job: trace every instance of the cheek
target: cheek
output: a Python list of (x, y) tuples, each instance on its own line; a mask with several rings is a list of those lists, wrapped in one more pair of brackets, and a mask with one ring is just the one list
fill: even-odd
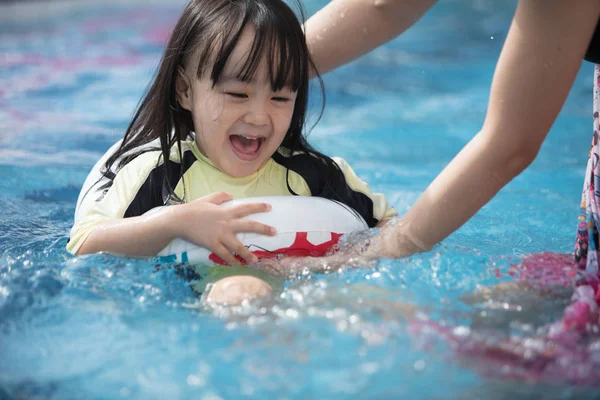
[(222, 119), (225, 107), (224, 99), (218, 95), (211, 95), (204, 100), (203, 109), (203, 113), (207, 122), (211, 123), (217, 122)]
[(282, 130), (286, 132), (287, 132), (291, 123), (294, 109), (293, 107), (289, 107), (291, 108), (289, 109), (284, 110), (276, 115), (276, 119), (275, 123), (277, 127), (278, 130)]
[(207, 118), (210, 122), (222, 127), (228, 128), (244, 115), (248, 110), (247, 105), (235, 103), (224, 98), (224, 96), (215, 96), (215, 98), (208, 101), (206, 107), (206, 111), (205, 113)]

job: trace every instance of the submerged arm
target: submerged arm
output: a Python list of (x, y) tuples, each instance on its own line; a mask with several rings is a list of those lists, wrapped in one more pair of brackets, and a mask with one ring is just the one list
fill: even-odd
[(586, 0), (567, 2), (560, 0), (521, 0), (499, 59), (492, 83), (487, 115), (482, 129), (439, 175), (397, 225), (391, 225), (383, 229), (382, 244), (373, 250), (381, 255), (398, 257), (429, 249), (459, 228), (497, 193), (504, 186), (532, 163), (566, 99), (577, 73), (600, 14), (600, 2)]
[(333, 0), (308, 20), (305, 25), (305, 31), (308, 45), (318, 70), (322, 74), (353, 60), (382, 44), (396, 37), (415, 23), (435, 4), (436, 0)]

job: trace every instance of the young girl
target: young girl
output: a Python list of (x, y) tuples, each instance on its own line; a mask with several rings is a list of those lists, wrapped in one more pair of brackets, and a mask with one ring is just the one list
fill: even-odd
[[(218, 206), (231, 199), (264, 196), (317, 196), (340, 201), (355, 209), (372, 228), (396, 214), (382, 195), (372, 193), (343, 160), (329, 158), (311, 147), (302, 134), (307, 106), (309, 74), (314, 68), (300, 23), (291, 9), (282, 0), (191, 0), (178, 21), (163, 56), (156, 76), (127, 130), (120, 148), (105, 162), (103, 179), (85, 195), (96, 196), (97, 200), (79, 215), (72, 229), (67, 249), (75, 255), (102, 251), (131, 256), (154, 256), (174, 238), (181, 238), (210, 250), (230, 264), (237, 264), (236, 255), (249, 262), (256, 262), (256, 257), (235, 237), (238, 232), (253, 232), (268, 235), (276, 234), (275, 228), (242, 218), (251, 214), (270, 211), (267, 204), (257, 203), (235, 206)], [(215, 293), (240, 292), (233, 295), (237, 301), (246, 297), (245, 290), (255, 294), (265, 293), (266, 282), (248, 278), (217, 285)], [(153, 207), (171, 205), (160, 213), (143, 215)], [(160, 148), (151, 146), (159, 140)]]

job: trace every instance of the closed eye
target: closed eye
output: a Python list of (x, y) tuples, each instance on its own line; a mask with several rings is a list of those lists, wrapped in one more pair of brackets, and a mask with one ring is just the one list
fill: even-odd
[(284, 102), (288, 102), (292, 99), (290, 99), (286, 97), (276, 96), (278, 97), (274, 97), (271, 99), (277, 102), (281, 102), (286, 103)]
[(248, 95), (244, 93), (234, 92), (225, 92), (226, 95), (233, 97), (237, 99), (244, 99), (248, 98)]

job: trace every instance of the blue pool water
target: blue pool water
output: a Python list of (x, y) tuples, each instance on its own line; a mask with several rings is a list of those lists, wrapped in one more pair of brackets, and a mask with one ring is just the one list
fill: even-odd
[[(269, 398), (277, 399), (484, 398), (598, 398), (600, 383), (600, 338), (584, 338), (582, 358), (564, 357), (561, 365), (541, 370), (468, 356), (443, 334), (447, 329), (472, 344), (482, 337), (493, 343), (531, 343), (550, 322), (560, 318), (572, 292), (567, 288), (543, 294), (531, 291), (486, 302), (465, 300), (478, 287), (513, 281), (507, 269), (523, 255), (545, 251), (568, 253), (572, 250), (585, 164), (591, 138), (592, 65), (584, 63), (567, 102), (536, 162), (463, 227), (431, 252), (402, 260), (388, 260), (328, 275), (315, 275), (286, 281), (284, 293), (272, 302), (241, 309), (204, 310), (174, 266), (103, 255), (73, 258), (64, 250), (79, 188), (92, 165), (123, 132), (155, 68), (169, 30), (184, 5), (182, 0), (143, 2), (91, 2), (0, 5), (0, 398), (57, 399), (194, 399)], [(309, 138), (326, 154), (344, 156), (375, 191), (382, 191), (402, 214), (482, 124), (494, 65), (506, 34), (515, 2), (441, 0), (426, 17), (402, 37), (325, 77), (328, 108)], [(426, 329), (404, 319), (401, 302), (419, 307), (419, 322), (444, 329)], [(309, 15), (325, 4), (326, 0), (307, 1)]]

